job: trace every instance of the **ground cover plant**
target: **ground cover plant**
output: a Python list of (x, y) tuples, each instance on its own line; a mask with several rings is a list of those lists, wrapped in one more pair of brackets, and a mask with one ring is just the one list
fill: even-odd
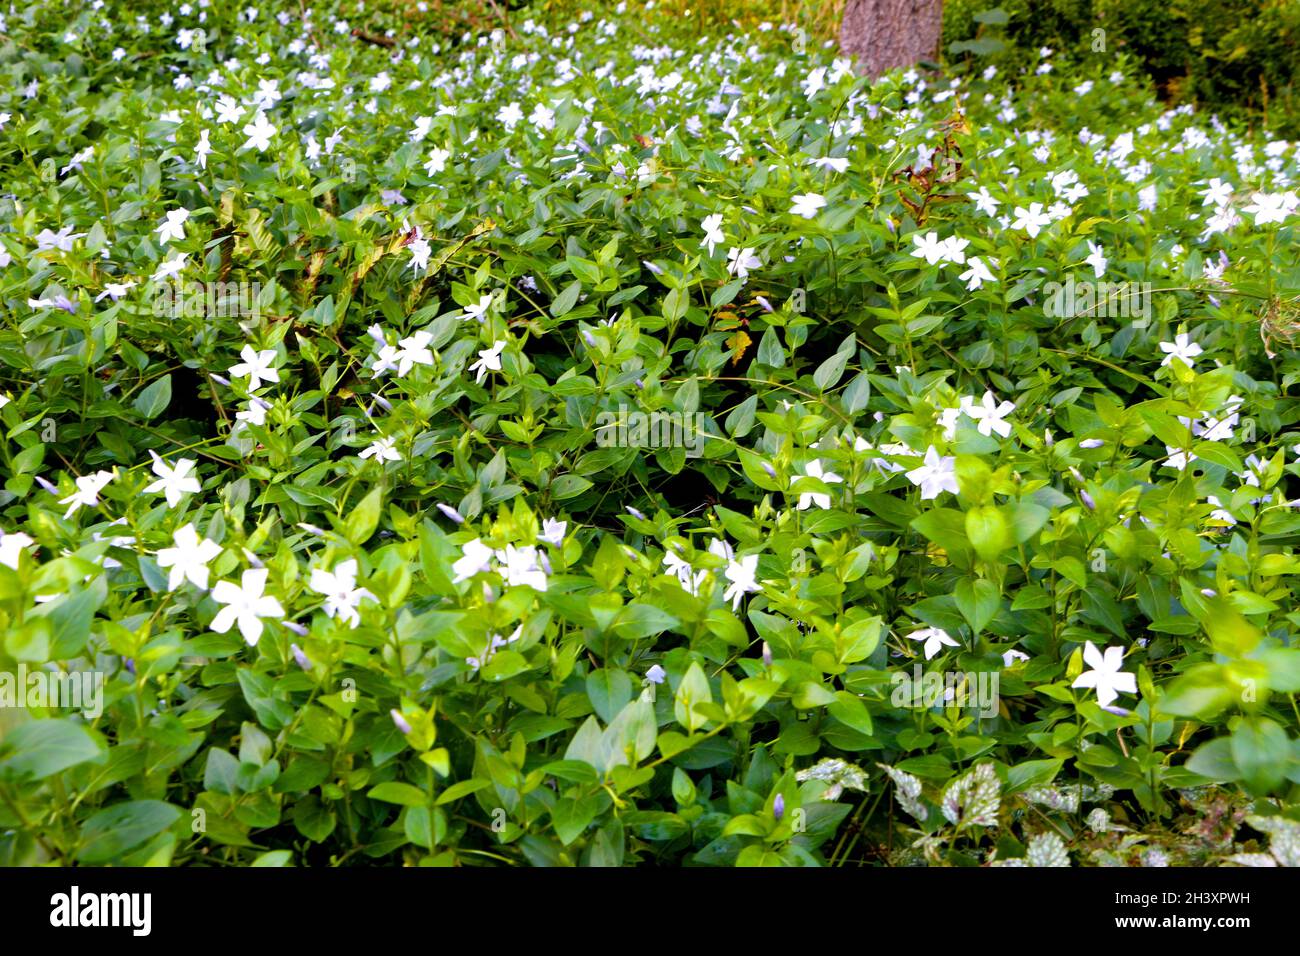
[(1114, 51), (1054, 70), (1052, 49), (1012, 84), (994, 68), (859, 77), (834, 49), (777, 24), (706, 31), (640, 3), (522, 10), (459, 36), (424, 26), (426, 7), (33, 3), (0, 16), (0, 423), (0, 859), (11, 865), (1296, 865), (1300, 771), (1297, 514), (1300, 161), (1295, 143), (1182, 107), (1166, 111)]

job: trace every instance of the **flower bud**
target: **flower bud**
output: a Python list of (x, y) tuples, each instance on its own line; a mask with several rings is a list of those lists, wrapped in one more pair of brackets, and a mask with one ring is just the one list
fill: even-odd
[(390, 710), (390, 715), (396, 727), (404, 734), (408, 735), (412, 732), (412, 728), (400, 712), (395, 708)]

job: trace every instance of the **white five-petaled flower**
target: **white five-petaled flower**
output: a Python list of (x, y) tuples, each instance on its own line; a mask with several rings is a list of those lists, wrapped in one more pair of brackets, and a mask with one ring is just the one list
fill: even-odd
[(476, 382), (481, 383), (486, 377), (489, 371), (500, 371), (502, 367), (501, 358), (502, 351), (508, 343), (503, 340), (497, 340), (491, 348), (478, 351), (479, 360), (469, 366), (469, 371), (477, 371)]
[(233, 378), (249, 377), (248, 389), (253, 392), (265, 382), (279, 382), (279, 372), (272, 365), (276, 355), (274, 350), (254, 350), (250, 345), (245, 345), (239, 354), (243, 361), (232, 366), (227, 370)]
[(208, 129), (201, 130), (199, 139), (195, 147), (195, 154), (197, 162), (200, 168), (206, 169), (207, 158), (213, 151), (210, 142)]
[(216, 103), (217, 113), (217, 121), (222, 124), (228, 124), (236, 122), (245, 115), (246, 108), (240, 104), (232, 96), (221, 96)]
[[(832, 472), (825, 471), (820, 461), (815, 459), (807, 464), (803, 476), (818, 479), (826, 484), (841, 483), (842, 477)], [(802, 492), (799, 497), (797, 505), (797, 510), (804, 510), (814, 505), (819, 508), (826, 509), (830, 507), (831, 501), (829, 494), (817, 492)]]
[(428, 268), (429, 260), (432, 251), (428, 240), (421, 236), (418, 236), (408, 244), (407, 248), (411, 255), (410, 266), (414, 272), (418, 273)]
[(517, 546), (510, 544), (503, 550), (493, 553), (500, 564), (499, 570), (507, 585), (527, 585), (539, 591), (546, 591), (548, 586), (548, 576), (538, 559), (538, 553), (535, 546)]
[(249, 137), (244, 145), (245, 149), (253, 149), (259, 152), (269, 149), (271, 137), (277, 133), (277, 128), (268, 121), (264, 113), (259, 112), (252, 123), (243, 126), (243, 133)]
[(741, 557), (730, 561), (724, 571), (724, 575), (729, 583), (723, 598), (732, 602), (733, 611), (738, 609), (744, 594), (762, 591), (756, 579), (757, 564), (759, 556), (755, 554)]
[(1100, 244), (1088, 239), (1087, 244), (1091, 254), (1084, 261), (1093, 266), (1095, 277), (1100, 278), (1104, 275), (1108, 262)]
[(663, 667), (658, 664), (653, 664), (646, 672), (645, 679), (651, 683), (660, 684), (664, 681), (667, 675)]
[(1092, 669), (1081, 674), (1072, 682), (1072, 687), (1095, 689), (1099, 704), (1104, 707), (1109, 706), (1117, 697), (1119, 691), (1137, 693), (1135, 674), (1121, 671), (1124, 653), (1123, 647), (1108, 647), (1100, 652), (1091, 641), (1086, 641), (1083, 653), (1084, 660)]
[(711, 257), (717, 245), (725, 242), (725, 237), (721, 229), (722, 215), (714, 213), (706, 217), (701, 224), (704, 236), (700, 244), (706, 248)]
[(173, 532), (174, 547), (160, 550), (157, 554), (157, 562), (160, 568), (169, 569), (168, 590), (176, 590), (186, 579), (199, 588), (207, 589), (209, 580), (209, 570), (207, 566), (222, 550), (220, 545), (199, 535), (191, 522)]
[(448, 160), (452, 154), (447, 150), (439, 147), (434, 147), (430, 152), (429, 157), (424, 166), (426, 173), (431, 176), (444, 171)]
[(979, 288), (986, 282), (994, 281), (994, 276), (980, 256), (971, 256), (967, 261), (967, 270), (959, 275), (959, 279), (965, 282), (968, 292)]
[(159, 479), (144, 488), (145, 493), (163, 493), (169, 506), (174, 508), (186, 493), (196, 493), (201, 491), (201, 485), (197, 478), (191, 473), (198, 463), (193, 459), (179, 459), (174, 467), (168, 465), (157, 453), (150, 449), (149, 453), (153, 459), (152, 470)]
[(356, 587), (358, 564), (354, 558), (338, 563), (333, 572), (317, 568), (311, 572), (309, 587), (314, 591), (325, 596), (323, 608), (328, 616), (340, 618), (354, 628), (359, 624), (359, 603), (364, 599), (376, 600), (374, 595), (366, 589)]
[(430, 347), (433, 337), (431, 333), (424, 330), (420, 330), (405, 338), (398, 341), (399, 349), (394, 357), (397, 361), (397, 373), (399, 377), (403, 377), (411, 371), (412, 367), (416, 364), (432, 366), (435, 361)]
[(163, 223), (155, 229), (159, 236), (159, 241), (165, 244), (173, 240), (183, 240), (185, 236), (184, 225), (190, 215), (189, 210), (182, 208), (167, 211)]
[(818, 211), (827, 205), (824, 196), (812, 193), (793, 195), (790, 213), (808, 219), (815, 217)]
[(567, 522), (549, 518), (543, 520), (542, 530), (538, 537), (542, 541), (557, 547), (562, 546), (567, 530)]
[(1251, 195), (1251, 203), (1243, 207), (1243, 212), (1253, 214), (1256, 227), (1271, 223), (1282, 223), (1289, 214), (1295, 212), (1297, 205), (1295, 193), (1270, 193), (1256, 192)]
[(751, 247), (740, 248), (736, 247), (730, 247), (728, 255), (728, 273), (736, 277), (745, 278), (749, 275), (750, 270), (761, 267), (762, 263), (760, 258), (755, 255), (755, 249)]
[(953, 639), (945, 630), (934, 627), (927, 627), (909, 634), (908, 637), (913, 640), (924, 642), (924, 652), (927, 660), (931, 659), (939, 653), (944, 646), (959, 647), (959, 642)]
[(401, 461), (402, 457), (395, 447), (395, 437), (380, 437), (360, 453), (359, 457), (363, 459), (374, 457), (376, 461), (381, 463), (385, 461)]
[(1005, 417), (1016, 408), (1014, 403), (1007, 401), (999, 403), (991, 390), (986, 390), (981, 402), (968, 404), (964, 410), (969, 417), (976, 421), (978, 431), (985, 436), (995, 433), (1004, 438), (1008, 437), (1012, 430), (1011, 424), (1005, 421)]
[(914, 484), (920, 486), (922, 500), (937, 498), (940, 493), (946, 491), (956, 494), (959, 490), (955, 474), (955, 458), (951, 456), (940, 456), (934, 446), (929, 446), (922, 465), (906, 473), (906, 477)]
[(211, 595), (215, 601), (226, 606), (219, 611), (211, 623), (212, 630), (218, 633), (227, 633), (233, 625), (237, 625), (242, 636), (249, 646), (255, 645), (263, 632), (263, 618), (282, 618), (285, 614), (283, 608), (277, 599), (264, 593), (269, 570), (265, 568), (254, 568), (243, 571), (240, 585), (227, 581), (219, 581), (212, 590)]
[(1190, 339), (1189, 333), (1178, 333), (1173, 342), (1162, 342), (1158, 345), (1162, 351), (1167, 353), (1161, 363), (1162, 366), (1166, 366), (1175, 358), (1181, 359), (1190, 367), (1194, 365), (1196, 357), (1203, 353), (1202, 347)]
[(1043, 227), (1051, 223), (1051, 217), (1043, 211), (1043, 204), (1035, 202), (1030, 204), (1029, 208), (1015, 207), (1014, 212), (1015, 218), (1011, 224), (1012, 229), (1023, 230), (1032, 238), (1037, 236)]
[(90, 475), (79, 476), (75, 481), (76, 491), (68, 497), (60, 500), (59, 504), (70, 504), (64, 518), (69, 517), (82, 506), (94, 506), (98, 504), (98, 494), (113, 478), (113, 472), (100, 470)]

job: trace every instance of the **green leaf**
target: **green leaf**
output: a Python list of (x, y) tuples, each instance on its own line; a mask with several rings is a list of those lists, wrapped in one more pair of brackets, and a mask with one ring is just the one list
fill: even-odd
[(412, 807), (425, 806), (429, 801), (429, 796), (416, 787), (406, 783), (393, 781), (378, 784), (369, 791), (367, 795), (370, 799)]
[(134, 409), (146, 419), (151, 419), (162, 413), (169, 406), (172, 396), (172, 381), (170, 375), (164, 375), (142, 390), (137, 396), (133, 404)]
[(1279, 788), (1285, 781), (1291, 754), (1291, 744), (1285, 730), (1273, 720), (1260, 717), (1242, 718), (1231, 737), (1231, 751), (1234, 762), (1248, 788), (1261, 795)]
[(358, 545), (364, 544), (374, 533), (377, 528), (382, 509), (383, 493), (383, 486), (375, 486), (351, 512), (345, 521), (345, 533), (349, 541)]
[(181, 816), (181, 810), (173, 805), (155, 800), (141, 800), (117, 804), (94, 814), (81, 828), (77, 859), (82, 863), (92, 865), (109, 863), (150, 838), (172, 826)]
[(697, 661), (692, 664), (678, 686), (674, 699), (674, 715), (677, 721), (691, 733), (704, 726), (708, 721), (695, 710), (698, 705), (704, 703), (712, 703), (713, 698), (707, 677)]
[(6, 735), (0, 743), (0, 780), (42, 780), (82, 763), (100, 757), (100, 747), (86, 729), (70, 720), (54, 719), (40, 719), (22, 724)]

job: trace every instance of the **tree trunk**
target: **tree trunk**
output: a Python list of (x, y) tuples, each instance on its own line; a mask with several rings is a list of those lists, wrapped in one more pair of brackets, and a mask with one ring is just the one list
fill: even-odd
[(870, 76), (877, 76), (895, 67), (910, 67), (922, 59), (934, 59), (940, 41), (942, 21), (942, 0), (847, 0), (840, 29), (840, 42), (843, 52), (857, 57), (862, 70)]

